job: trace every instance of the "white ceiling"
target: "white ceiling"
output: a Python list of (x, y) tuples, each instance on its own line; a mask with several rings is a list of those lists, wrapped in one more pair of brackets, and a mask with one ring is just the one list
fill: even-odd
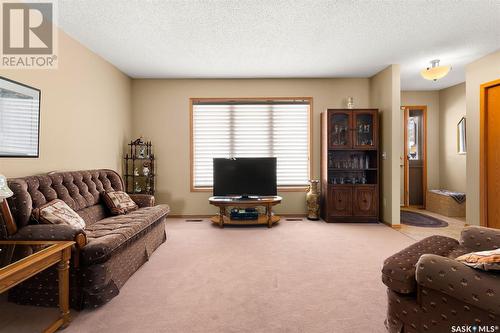
[[(312, 0), (177, 0), (173, 1), (121, 0), (59, 0), (59, 24), (62, 29), (133, 78), (268, 78), (369, 77), (390, 64), (401, 64), (402, 90), (429, 90), (440, 89), (465, 81), (464, 65), (500, 48), (500, 0), (385, 0), (330, 1)], [(435, 58), (441, 59), (441, 64), (451, 64), (454, 68), (448, 76), (437, 82), (430, 82), (420, 78), (419, 71)]]

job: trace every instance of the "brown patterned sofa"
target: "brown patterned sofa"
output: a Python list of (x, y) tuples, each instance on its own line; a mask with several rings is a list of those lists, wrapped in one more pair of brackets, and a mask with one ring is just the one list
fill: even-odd
[(489, 327), (487, 332), (500, 323), (500, 274), (473, 269), (453, 259), (461, 255), (471, 252), (500, 248), (500, 230), (478, 227), (467, 227), (462, 231), (460, 241), (442, 236), (431, 236), (412, 245), (385, 260), (382, 272), (382, 281), (388, 288), (388, 313), (385, 323), (389, 332), (394, 333), (432, 332), (439, 333), (464, 331), (453, 330), (451, 326), (465, 326), (471, 329), (475, 325)]
[[(15, 195), (7, 200), (18, 232), (4, 237), (21, 240), (75, 240), (77, 244), (73, 251), (70, 280), (70, 288), (71, 306), (76, 309), (99, 306), (107, 302), (118, 294), (119, 290), (133, 273), (146, 262), (153, 251), (166, 240), (165, 227), (165, 220), (170, 208), (165, 205), (154, 205), (154, 197), (149, 195), (130, 195), (140, 208), (125, 215), (112, 216), (104, 205), (101, 195), (103, 191), (123, 190), (124, 186), (121, 177), (113, 170), (92, 170), (88, 171), (60, 172), (21, 178), (9, 179), (8, 183)], [(17, 303), (44, 306), (57, 306), (57, 273), (54, 267), (37, 275), (9, 291), (9, 300)], [(86, 224), (85, 230), (78, 229), (65, 225), (34, 224), (31, 215), (33, 209), (57, 198), (63, 200), (85, 220)]]

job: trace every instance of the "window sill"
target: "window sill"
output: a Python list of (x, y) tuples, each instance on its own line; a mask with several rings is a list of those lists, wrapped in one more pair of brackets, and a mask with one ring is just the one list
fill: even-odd
[[(309, 188), (308, 184), (303, 186), (286, 186), (278, 187), (278, 193), (281, 192), (306, 192)], [(212, 192), (214, 188), (210, 187), (191, 187), (190, 191), (193, 192)]]

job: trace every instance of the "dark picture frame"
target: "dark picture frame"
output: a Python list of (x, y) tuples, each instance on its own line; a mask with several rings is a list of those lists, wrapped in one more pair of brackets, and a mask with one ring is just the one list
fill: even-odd
[[(0, 158), (39, 158), (40, 152), (40, 124), (41, 90), (37, 88), (0, 76), (0, 130), (5, 136), (9, 133), (3, 129), (5, 122), (10, 121), (11, 125), (17, 121), (23, 121), (12, 116), (16, 108), (24, 108), (24, 110), (31, 118), (31, 125), (33, 132), (25, 134), (32, 139), (36, 137), (36, 143), (31, 143), (31, 145), (25, 149), (21, 148), (9, 147), (5, 142), (5, 138), (0, 135)], [(15, 106), (15, 103), (24, 104), (21, 106)], [(25, 101), (32, 101), (32, 103), (21, 103)], [(14, 105), (10, 110), (7, 108)], [(33, 136), (34, 130), (36, 132)]]

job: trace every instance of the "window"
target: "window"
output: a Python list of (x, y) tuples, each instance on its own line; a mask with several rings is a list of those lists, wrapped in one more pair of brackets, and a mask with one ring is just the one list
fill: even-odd
[(270, 100), (266, 99), (260, 100), (255, 99), (229, 100), (192, 99), (192, 159), (191, 163), (192, 173), (192, 189), (207, 189), (213, 186), (213, 158), (220, 157), (226, 158), (233, 157), (277, 157), (277, 184), (281, 187), (302, 187), (308, 184), (310, 168), (309, 148), (310, 120), (312, 98), (301, 98), (290, 100), (274, 99)]
[(409, 159), (412, 160), (416, 160), (420, 159), (419, 148), (419, 144), (417, 143), (421, 140), (419, 140), (419, 118), (417, 117), (409, 117), (408, 122), (408, 147)]
[(2, 78), (0, 78), (0, 157), (38, 157), (39, 127), (40, 90), (26, 86), (22, 84)]

